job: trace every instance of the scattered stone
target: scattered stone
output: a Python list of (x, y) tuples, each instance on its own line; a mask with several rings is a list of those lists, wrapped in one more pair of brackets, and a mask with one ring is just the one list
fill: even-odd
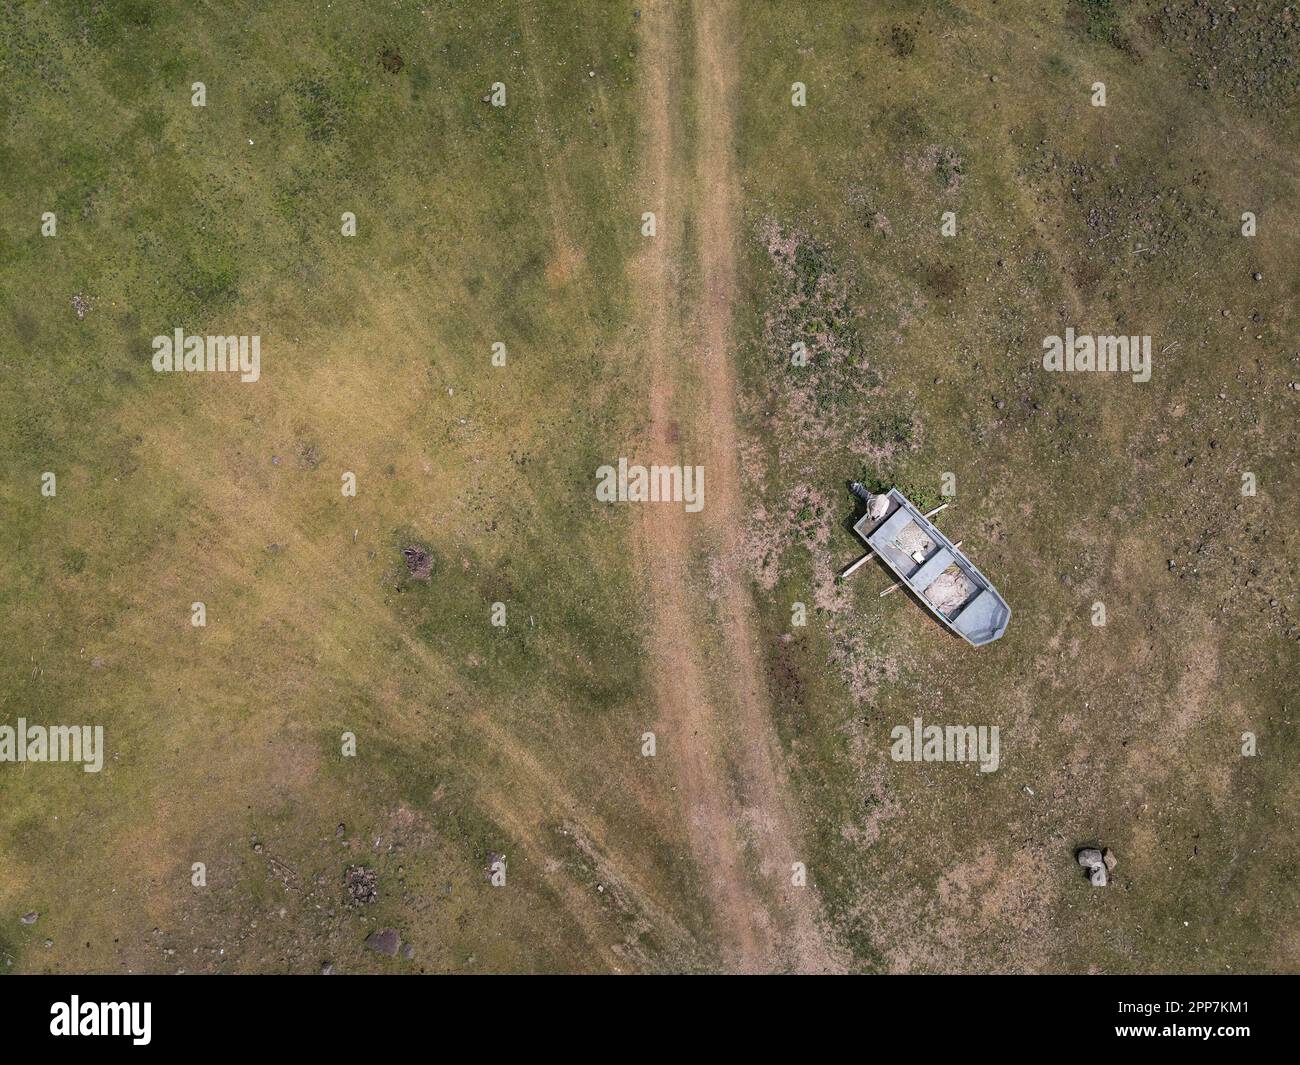
[(364, 945), (375, 952), (392, 957), (397, 956), (401, 944), (398, 932), (392, 929), (382, 929), (371, 933), (365, 938)]
[(377, 902), (378, 896), (377, 886), (378, 878), (377, 874), (374, 870), (361, 866), (350, 866), (345, 870), (344, 881), (351, 903), (358, 905), (365, 905)]
[(1259, 282), (1263, 280), (1263, 276), (1262, 272), (1256, 271), (1252, 274), (1253, 281)]
[(414, 947), (412, 943), (406, 942), (401, 948), (401, 957), (406, 960), (413, 960), (415, 953)]
[(1103, 851), (1103, 860), (1108, 872), (1113, 872), (1118, 863), (1112, 851), (1108, 849)]
[(31, 925), (35, 924), (40, 914), (34, 911), (23, 915), (20, 919), (21, 923), (25, 925)]
[(78, 320), (83, 320), (92, 308), (92, 301), (83, 295), (79, 293), (72, 296), (71, 301), (75, 311)]
[(345, 823), (339, 823), (336, 829), (336, 838), (343, 838), (345, 834)]
[(1091, 884), (1096, 887), (1105, 887), (1108, 882), (1108, 872), (1113, 859), (1108, 859), (1108, 851), (1090, 847), (1086, 847), (1077, 851), (1076, 856), (1078, 863), (1088, 871), (1088, 878)]
[(320, 974), (326, 976), (335, 974), (335, 969), (333, 963), (329, 962), (326, 962), (321, 965)]

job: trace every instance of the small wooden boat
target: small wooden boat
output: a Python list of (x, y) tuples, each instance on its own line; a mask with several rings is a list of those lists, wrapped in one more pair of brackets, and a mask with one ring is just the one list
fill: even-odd
[(849, 489), (867, 504), (866, 512), (852, 528), (915, 596), (943, 625), (977, 647), (1002, 637), (1010, 620), (1011, 609), (992, 584), (949, 539), (896, 488), (882, 495), (874, 495), (855, 481)]

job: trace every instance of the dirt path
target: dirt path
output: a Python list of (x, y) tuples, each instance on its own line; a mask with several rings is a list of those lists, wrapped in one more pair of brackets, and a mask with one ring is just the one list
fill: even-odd
[[(840, 967), (819, 931), (815, 891), (791, 886), (791, 863), (804, 860), (764, 689), (764, 671), (738, 548), (743, 525), (734, 401), (737, 384), (728, 349), (737, 274), (738, 188), (732, 142), (735, 59), (731, 45), (736, 24), (729, 3), (700, 2), (689, 13), (672, 4), (647, 5), (642, 14), (646, 207), (658, 214), (658, 230), (637, 265), (650, 391), (648, 462), (702, 464), (706, 469), (704, 511), (694, 515), (669, 504), (641, 507), (640, 548), (655, 608), (651, 643), (663, 752), (677, 771), (692, 844), (710, 901), (723, 965), (738, 971), (826, 971)], [(682, 222), (689, 210), (698, 221), (698, 238), (688, 249)], [(697, 131), (692, 153), (681, 134), (692, 108)], [(696, 47), (693, 58), (680, 53), (691, 36)], [(712, 569), (711, 592), (698, 574)], [(677, 20), (691, 20), (691, 34), (682, 33)], [(693, 264), (700, 281), (686, 280)]]

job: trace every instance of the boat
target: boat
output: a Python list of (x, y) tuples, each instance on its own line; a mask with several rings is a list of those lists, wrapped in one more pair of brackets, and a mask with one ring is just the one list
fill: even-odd
[(879, 557), (939, 622), (974, 646), (989, 644), (1004, 635), (1011, 615), (1010, 607), (980, 570), (906, 496), (895, 487), (882, 494), (874, 494), (855, 481), (849, 490), (866, 504), (866, 511), (852, 527), (872, 551), (855, 566), (873, 555)]

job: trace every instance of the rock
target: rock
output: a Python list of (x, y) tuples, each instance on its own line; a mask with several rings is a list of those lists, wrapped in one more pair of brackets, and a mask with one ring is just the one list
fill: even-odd
[(1107, 887), (1108, 879), (1107, 871), (1104, 862), (1091, 869), (1090, 877), (1090, 883), (1095, 887)]
[(336, 972), (332, 962), (326, 962), (321, 965), (320, 974), (325, 976), (332, 975)]
[(339, 823), (336, 829), (336, 838), (342, 838), (345, 834), (346, 829), (344, 823)]
[(407, 942), (402, 945), (401, 950), (401, 957), (406, 960), (413, 960), (415, 953), (414, 947), (412, 943)]
[(1104, 865), (1104, 859), (1101, 851), (1094, 848), (1083, 848), (1078, 852), (1077, 857), (1078, 863), (1083, 867), (1089, 869), (1093, 869), (1100, 865)]
[(21, 923), (25, 925), (34, 925), (38, 919), (39, 915), (37, 912), (33, 911), (23, 915), (20, 919)]
[(1103, 851), (1103, 861), (1108, 872), (1112, 872), (1118, 864), (1113, 852), (1108, 849)]
[(1252, 273), (1252, 277), (1254, 281), (1259, 282), (1263, 280), (1263, 275), (1260, 271), (1256, 271)]
[(397, 955), (401, 944), (400, 937), (397, 931), (392, 929), (382, 929), (368, 935), (364, 942), (366, 947), (378, 953), (392, 957)]

